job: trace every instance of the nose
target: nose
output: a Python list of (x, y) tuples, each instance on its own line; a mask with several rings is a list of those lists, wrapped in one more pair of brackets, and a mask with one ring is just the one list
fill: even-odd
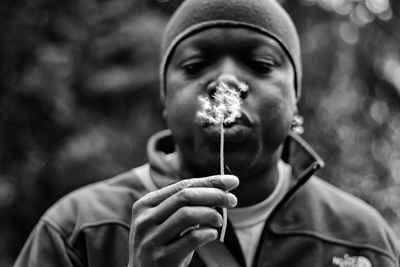
[(246, 98), (248, 94), (248, 89), (249, 91), (248, 85), (243, 81), (242, 81), (238, 78), (237, 71), (236, 72), (233, 65), (230, 61), (221, 67), (221, 70), (216, 79), (211, 82), (207, 87), (207, 89), (209, 96), (213, 95), (219, 83), (224, 83), (230, 87), (235, 89), (240, 92), (242, 99)]
[(233, 87), (237, 89), (239, 89), (240, 82), (236, 75), (229, 73), (223, 73), (217, 77), (217, 82), (222, 82), (226, 84), (231, 87)]

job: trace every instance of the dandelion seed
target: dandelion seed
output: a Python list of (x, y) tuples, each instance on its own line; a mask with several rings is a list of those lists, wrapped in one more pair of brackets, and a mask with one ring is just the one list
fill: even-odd
[[(198, 99), (203, 110), (197, 112), (197, 117), (209, 124), (220, 126), (220, 169), (221, 175), (224, 175), (224, 125), (233, 123), (237, 118), (241, 116), (241, 103), (242, 105), (241, 93), (247, 92), (248, 88), (244, 83), (241, 83), (238, 89), (232, 88), (222, 81), (217, 86), (216, 91), (211, 99), (207, 97), (199, 96)], [(226, 208), (223, 208), (223, 224), (220, 237), (220, 241), (223, 242), (224, 240), (227, 224), (227, 212)]]
[(197, 112), (197, 116), (204, 121), (211, 124), (216, 125), (226, 124), (233, 123), (241, 114), (241, 107), (242, 101), (240, 95), (241, 92), (247, 91), (247, 89), (243, 89), (242, 90), (243, 86), (237, 90), (228, 86), (226, 83), (220, 82), (217, 87), (215, 93), (212, 97), (212, 99), (203, 96), (199, 96), (198, 98), (202, 108), (202, 110)]

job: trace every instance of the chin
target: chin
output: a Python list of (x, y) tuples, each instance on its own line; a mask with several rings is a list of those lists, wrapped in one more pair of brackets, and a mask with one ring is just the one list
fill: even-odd
[[(225, 173), (228, 174), (238, 175), (243, 172), (249, 172), (253, 168), (255, 163), (259, 157), (260, 147), (254, 144), (254, 142), (252, 146), (250, 141), (243, 143), (225, 143), (224, 148), (224, 157)], [(220, 155), (219, 144), (213, 146), (210, 144), (206, 144), (199, 148), (198, 159), (202, 159), (199, 162), (203, 169), (209, 170), (213, 174), (220, 173)]]
[(257, 161), (258, 157), (259, 156), (254, 153), (250, 154), (246, 153), (235, 153), (231, 154), (228, 154), (224, 157), (226, 158), (225, 163), (225, 169), (229, 171), (230, 174), (241, 176), (242, 173), (247, 174), (254, 171), (253, 169)]
[[(255, 172), (269, 164), (269, 160), (279, 148), (284, 139), (284, 135), (271, 134), (269, 135), (265, 134), (263, 139), (260, 134), (255, 134), (254, 130), (250, 133), (246, 132), (240, 138), (236, 138), (236, 132), (231, 130), (232, 135), (225, 138), (224, 147), (224, 162), (226, 174), (241, 175), (247, 175)], [(208, 132), (199, 131), (192, 137), (187, 139), (186, 145), (180, 144), (180, 147), (187, 148), (183, 151), (185, 160), (192, 170), (198, 175), (206, 176), (220, 174), (220, 145), (219, 132), (212, 130), (211, 134)], [(244, 133), (240, 131), (240, 134)]]

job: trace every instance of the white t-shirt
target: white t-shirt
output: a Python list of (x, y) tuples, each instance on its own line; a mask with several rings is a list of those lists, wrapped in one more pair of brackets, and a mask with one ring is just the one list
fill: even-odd
[(251, 266), (253, 261), (260, 238), (263, 229), (266, 221), (274, 208), (289, 190), (291, 167), (282, 161), (280, 161), (278, 165), (279, 176), (277, 185), (271, 195), (266, 199), (252, 206), (239, 208), (228, 209), (228, 217), (234, 228), (239, 241), (248, 267)]

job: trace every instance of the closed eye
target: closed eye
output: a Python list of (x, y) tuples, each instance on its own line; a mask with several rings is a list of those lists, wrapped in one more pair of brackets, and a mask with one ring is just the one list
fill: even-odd
[(270, 58), (256, 58), (251, 60), (247, 63), (250, 68), (255, 72), (261, 74), (267, 74), (271, 72), (274, 68), (278, 66), (278, 64), (274, 59)]
[(186, 75), (190, 76), (194, 76), (198, 74), (202, 73), (203, 70), (208, 66), (208, 62), (204, 59), (203, 58), (195, 57), (196, 58), (191, 58), (183, 61), (180, 65), (180, 68), (184, 71)]

